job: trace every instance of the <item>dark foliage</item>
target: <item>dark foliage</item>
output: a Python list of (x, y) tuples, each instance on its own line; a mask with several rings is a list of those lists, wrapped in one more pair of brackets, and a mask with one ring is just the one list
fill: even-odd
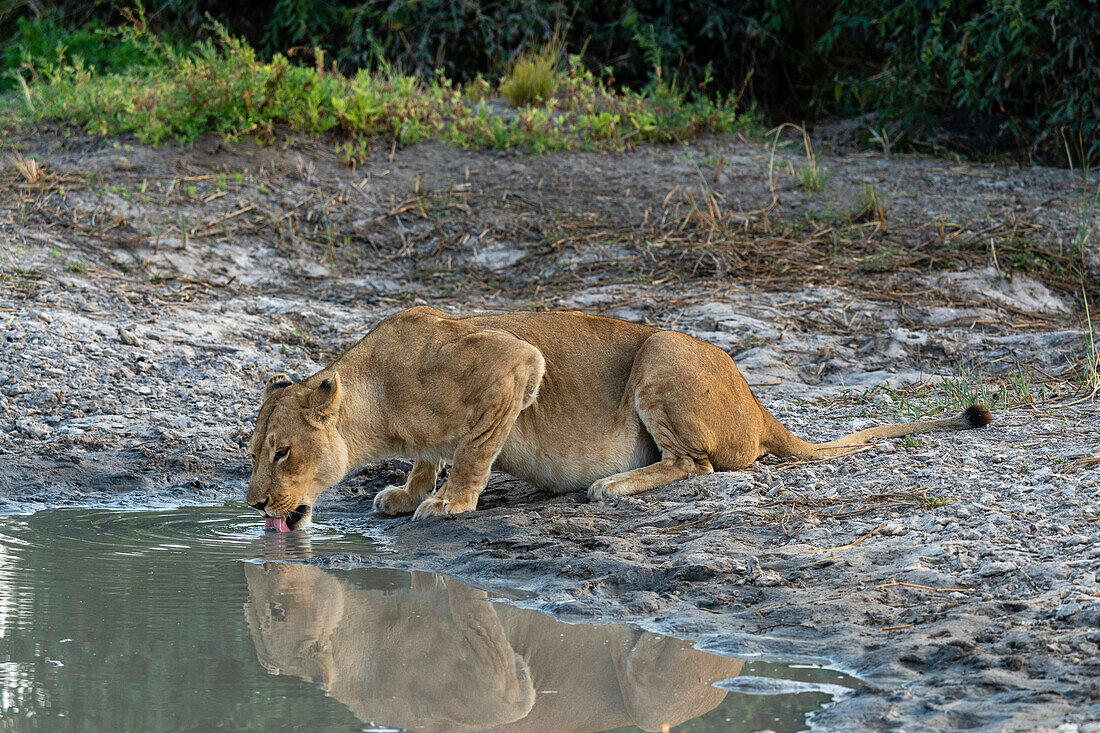
[(1097, 160), (1100, 154), (1100, 5), (1096, 0), (842, 0), (831, 28), (818, 42), (818, 52), (835, 68), (833, 94), (818, 94), (819, 105), (842, 114), (877, 112), (900, 123), (896, 129), (910, 135), (929, 137), (935, 128), (960, 131), (987, 147), (1018, 150), (1026, 155)]

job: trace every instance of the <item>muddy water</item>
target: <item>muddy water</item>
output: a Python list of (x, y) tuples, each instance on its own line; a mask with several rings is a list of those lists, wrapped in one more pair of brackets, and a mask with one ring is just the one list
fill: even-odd
[(159, 511), (51, 510), (29, 516), (0, 516), (0, 730), (146, 731), (293, 730), (588, 731), (627, 729), (705, 731), (805, 729), (807, 715), (856, 682), (831, 670), (736, 660), (699, 652), (685, 642), (619, 625), (568, 625), (536, 612), (492, 601), (487, 594), (441, 576), (379, 569), (333, 570), (287, 561), (334, 554), (380, 552), (370, 539), (314, 525), (308, 536), (262, 533), (255, 514), (237, 507)]

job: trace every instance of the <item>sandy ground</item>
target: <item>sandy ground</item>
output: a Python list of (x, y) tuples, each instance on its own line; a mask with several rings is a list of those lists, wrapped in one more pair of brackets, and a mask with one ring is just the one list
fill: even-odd
[[(49, 130), (16, 142), (45, 169), (31, 184), (9, 165), (0, 178), (0, 337), (0, 512), (65, 505), (150, 506), (240, 500), (248, 471), (244, 448), (269, 373), (311, 374), (392, 311), (420, 302), (456, 312), (493, 308), (573, 308), (680, 329), (728, 349), (766, 406), (795, 432), (817, 440), (922, 411), (945, 410), (943, 377), (1012, 388), (987, 430), (884, 443), (857, 455), (826, 463), (761, 462), (748, 471), (695, 478), (636, 497), (592, 504), (582, 495), (550, 496), (495, 474), (476, 514), (417, 523), (373, 516), (369, 500), (380, 487), (403, 480), (401, 461), (368, 467), (333, 491), (317, 508), (360, 511), (359, 527), (390, 542), (401, 567), (444, 571), (480, 585), (518, 587), (532, 592), (528, 604), (566, 618), (624, 620), (698, 641), (702, 647), (745, 658), (752, 655), (825, 658), (870, 683), (814, 719), (822, 729), (1100, 730), (1100, 519), (1097, 505), (1100, 404), (1082, 398), (1081, 272), (1092, 289), (1100, 269), (1093, 198), (1068, 170), (984, 167), (936, 159), (823, 154), (824, 190), (803, 191), (799, 152), (724, 139), (617, 155), (478, 153), (430, 145), (379, 151), (356, 171), (339, 166), (326, 143), (309, 142), (146, 148)], [(379, 562), (376, 558), (333, 558), (332, 564)], [(866, 207), (870, 185), (883, 208)]]

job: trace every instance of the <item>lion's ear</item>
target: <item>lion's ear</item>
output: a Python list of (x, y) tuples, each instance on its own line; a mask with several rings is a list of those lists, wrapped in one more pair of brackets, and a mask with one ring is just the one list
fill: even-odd
[(341, 380), (339, 374), (335, 372), (319, 384), (309, 397), (308, 406), (308, 417), (312, 423), (322, 426), (337, 416), (342, 398)]
[(284, 388), (293, 384), (292, 380), (285, 374), (280, 373), (269, 378), (266, 383), (264, 397), (265, 402), (269, 398), (276, 392)]

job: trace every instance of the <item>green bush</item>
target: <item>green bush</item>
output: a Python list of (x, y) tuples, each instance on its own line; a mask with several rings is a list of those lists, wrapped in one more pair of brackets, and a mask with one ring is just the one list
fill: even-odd
[(91, 131), (103, 135), (131, 132), (147, 143), (171, 137), (189, 141), (207, 132), (270, 134), (276, 124), (316, 135), (337, 127), (348, 133), (408, 137), (410, 129), (437, 129), (438, 113), (419, 81), (412, 77), (383, 78), (363, 71), (350, 78), (291, 63), (285, 55), (277, 54), (269, 61), (262, 60), (248, 44), (222, 31), (217, 39), (197, 42), (192, 52), (168, 49), (157, 67), (135, 67), (114, 73), (98, 73), (79, 61), (44, 67), (30, 85), (30, 98), (37, 115), (82, 123)]

